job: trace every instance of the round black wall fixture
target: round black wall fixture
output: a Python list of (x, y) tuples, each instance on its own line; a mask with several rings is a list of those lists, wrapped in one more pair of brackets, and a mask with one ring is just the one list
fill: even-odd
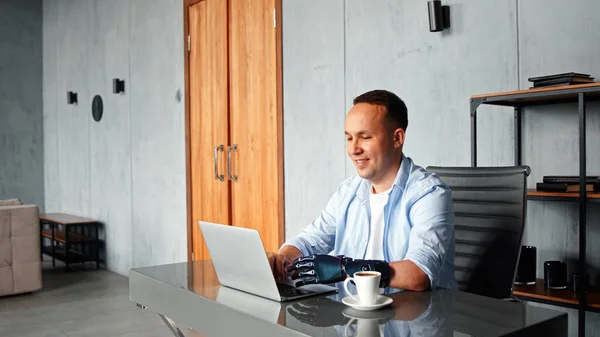
[(93, 119), (97, 122), (98, 122), (102, 119), (103, 113), (103, 103), (102, 99), (100, 95), (95, 95), (92, 102), (92, 113)]

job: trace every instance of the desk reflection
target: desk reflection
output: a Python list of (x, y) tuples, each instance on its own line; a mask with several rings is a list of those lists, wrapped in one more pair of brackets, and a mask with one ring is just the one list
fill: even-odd
[[(347, 296), (342, 283), (335, 284), (339, 292), (326, 296), (322, 295), (289, 302), (281, 303), (219, 285), (211, 263), (196, 263), (189, 265), (188, 275), (194, 275), (188, 279), (187, 287), (197, 294), (257, 318), (314, 336), (332, 337), (336, 336), (389, 337), (398, 337), (419, 335), (440, 337), (445, 336), (453, 336), (455, 331), (466, 335), (489, 336), (499, 336), (518, 330), (532, 323), (531, 316), (528, 323), (526, 305), (501, 301), (491, 301), (483, 297), (462, 292), (441, 290), (425, 292), (408, 292), (391, 288), (385, 289), (384, 295), (391, 297), (394, 301), (391, 305), (372, 312), (357, 311), (343, 304), (342, 299)], [(173, 284), (185, 284), (184, 276), (177, 274), (177, 280), (168, 280)], [(176, 277), (173, 273), (164, 272), (171, 277)]]
[(453, 302), (448, 296), (453, 296), (453, 292), (438, 291), (434, 292), (409, 292), (397, 291), (385, 295), (393, 298), (393, 303), (389, 306), (373, 311), (358, 311), (344, 305), (341, 300), (346, 295), (340, 283), (337, 294), (308, 298), (296, 301), (280, 303), (221, 286), (216, 297), (216, 301), (237, 310), (267, 321), (285, 326), (309, 335), (351, 337), (426, 336), (452, 336), (452, 329), (445, 324), (451, 311), (446, 304)]
[(345, 295), (344, 289), (339, 289), (339, 293), (331, 296), (309, 299), (295, 303), (286, 304), (286, 309), (288, 316), (287, 325), (311, 335), (350, 337), (433, 336), (452, 336), (451, 326), (447, 322), (451, 311), (447, 304), (452, 304), (452, 299), (448, 296), (454, 296), (452, 292), (439, 291), (433, 292), (408, 292), (391, 290), (396, 292), (385, 294), (393, 299), (393, 303), (389, 306), (375, 311), (358, 311), (346, 306), (340, 302)]

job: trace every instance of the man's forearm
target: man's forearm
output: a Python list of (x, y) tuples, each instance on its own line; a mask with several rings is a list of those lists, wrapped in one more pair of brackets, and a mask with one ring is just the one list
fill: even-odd
[(391, 287), (414, 291), (424, 291), (430, 289), (430, 280), (426, 273), (410, 260), (401, 260), (403, 261), (390, 262), (389, 264), (391, 271), (391, 277), (389, 285)]
[(295, 246), (287, 245), (280, 249), (278, 253), (284, 255), (290, 262), (295, 260), (296, 258), (301, 257), (303, 256), (302, 252), (297, 248)]
[(301, 257), (296, 263), (291, 265), (287, 270), (288, 272), (295, 273), (302, 271), (301, 275), (292, 276), (292, 279), (305, 278), (299, 282), (301, 285), (313, 283), (330, 283), (342, 281), (348, 276), (352, 276), (355, 272), (368, 270), (381, 272), (381, 278), (380, 287), (391, 287), (413, 291), (427, 291), (430, 287), (430, 283), (428, 275), (419, 267), (413, 262), (409, 260), (405, 260), (388, 263), (389, 262), (378, 260), (354, 260), (350, 258), (344, 258), (340, 256), (333, 256), (320, 254), (314, 255), (304, 256), (300, 250), (293, 246), (285, 246), (278, 251), (279, 256), (284, 255), (288, 260), (293, 261)]

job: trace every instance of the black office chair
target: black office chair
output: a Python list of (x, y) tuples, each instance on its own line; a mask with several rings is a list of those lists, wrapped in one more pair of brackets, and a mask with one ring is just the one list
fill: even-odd
[(518, 166), (514, 167), (428, 167), (427, 170), (438, 174), (443, 181), (451, 188), (455, 215), (455, 274), (458, 284), (459, 290), (495, 298), (509, 298), (512, 294), (512, 288), (516, 273), (521, 246), (526, 214), (526, 179), (530, 172), (529, 166)]

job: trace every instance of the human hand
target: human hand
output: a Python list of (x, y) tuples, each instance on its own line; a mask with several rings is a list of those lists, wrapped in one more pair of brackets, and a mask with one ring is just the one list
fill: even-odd
[(279, 253), (267, 252), (267, 256), (274, 276), (278, 282), (282, 282), (286, 278), (287, 274), (287, 267), (291, 265), (291, 263), (288, 258), (284, 255)]
[(345, 305), (341, 303), (325, 297), (317, 297), (295, 303), (287, 307), (287, 312), (301, 322), (317, 327), (325, 327), (337, 325), (344, 325), (350, 320), (342, 314)]
[(291, 265), (287, 268), (287, 272), (290, 273), (293, 280), (300, 279), (296, 284), (297, 287), (308, 284), (321, 283), (333, 283), (342, 281), (346, 278), (346, 274), (343, 269), (343, 258), (329, 255), (309, 255), (311, 256), (300, 257), (294, 260)]

